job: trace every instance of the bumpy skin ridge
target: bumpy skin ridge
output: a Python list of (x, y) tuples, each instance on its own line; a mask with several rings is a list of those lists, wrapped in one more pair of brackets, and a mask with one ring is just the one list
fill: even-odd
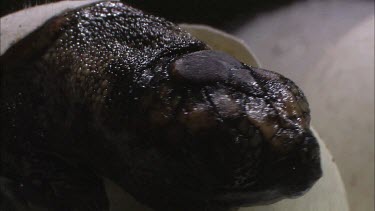
[(114, 181), (143, 203), (157, 210), (224, 210), (238, 206), (272, 202), (284, 198), (299, 195), (309, 189), (321, 175), (318, 145), (309, 128), (310, 115), (307, 102), (302, 92), (293, 82), (273, 72), (250, 67), (221, 52), (212, 51), (203, 43), (164, 19), (152, 16), (118, 2), (102, 2), (62, 14), (52, 19), (39, 29), (10, 48), (0, 59), (2, 67), (1, 102), (1, 163), (4, 170), (0, 176), (1, 195), (7, 199), (4, 208), (24, 210), (29, 209), (29, 202), (53, 210), (108, 210), (108, 202), (101, 177), (106, 177)]

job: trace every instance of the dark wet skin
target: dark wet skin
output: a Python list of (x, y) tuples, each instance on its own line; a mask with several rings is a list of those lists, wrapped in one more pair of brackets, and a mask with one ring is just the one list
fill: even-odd
[(149, 15), (120, 3), (107, 3), (93, 5), (57, 16), (33, 33), (10, 48), (0, 59), (2, 67), (1, 96), (1, 159), (2, 169), (0, 178), (1, 194), (5, 201), (2, 206), (14, 210), (28, 210), (31, 204), (51, 210), (109, 210), (108, 202), (103, 184), (103, 177), (109, 178), (131, 194), (139, 201), (156, 210), (225, 210), (241, 206), (272, 203), (281, 199), (299, 196), (308, 190), (322, 175), (319, 154), (319, 147), (309, 128), (310, 117), (308, 104), (301, 90), (291, 81), (276, 73), (248, 66), (222, 52), (212, 51), (203, 43), (168, 21)]

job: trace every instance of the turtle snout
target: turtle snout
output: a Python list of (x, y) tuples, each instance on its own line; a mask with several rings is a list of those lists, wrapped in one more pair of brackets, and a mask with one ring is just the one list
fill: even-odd
[(316, 181), (322, 176), (322, 172), (320, 158), (319, 146), (316, 139), (312, 135), (309, 131), (295, 136), (292, 144), (295, 145), (286, 152), (277, 152), (268, 149), (266, 153), (267, 155), (264, 165), (265, 167), (262, 175), (264, 175), (264, 181), (270, 185), (270, 187), (277, 189), (281, 192), (290, 197), (298, 196), (309, 190)]

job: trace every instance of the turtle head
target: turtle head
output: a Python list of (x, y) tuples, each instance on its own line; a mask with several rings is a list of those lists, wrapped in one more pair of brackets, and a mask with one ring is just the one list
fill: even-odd
[(188, 153), (184, 157), (204, 169), (196, 174), (207, 174), (210, 181), (206, 181), (215, 192), (213, 199), (225, 203), (237, 205), (250, 204), (262, 202), (267, 203), (281, 198), (298, 196), (308, 190), (322, 175), (319, 152), (319, 146), (310, 129), (310, 113), (308, 104), (305, 97), (299, 88), (290, 80), (276, 73), (245, 65), (234, 58), (222, 52), (207, 50), (192, 53), (182, 56), (170, 64), (169, 73), (175, 87), (180, 87), (179, 91), (183, 97), (175, 111), (175, 117), (171, 132), (179, 136), (170, 136), (170, 143)]

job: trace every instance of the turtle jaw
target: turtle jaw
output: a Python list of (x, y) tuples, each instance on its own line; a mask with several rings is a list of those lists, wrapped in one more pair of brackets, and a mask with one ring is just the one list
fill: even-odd
[(319, 147), (314, 137), (310, 134), (304, 134), (304, 136), (297, 136), (294, 138), (302, 140), (300, 144), (296, 146), (294, 150), (286, 154), (280, 153), (275, 153), (271, 147), (266, 145), (264, 148), (262, 157), (265, 158), (262, 162), (257, 178), (257, 182), (250, 187), (239, 189), (227, 189), (216, 196), (214, 200), (221, 204), (225, 204), (231, 206), (248, 206), (270, 204), (286, 198), (296, 198), (305, 194), (322, 176), (322, 171), (319, 154)]

